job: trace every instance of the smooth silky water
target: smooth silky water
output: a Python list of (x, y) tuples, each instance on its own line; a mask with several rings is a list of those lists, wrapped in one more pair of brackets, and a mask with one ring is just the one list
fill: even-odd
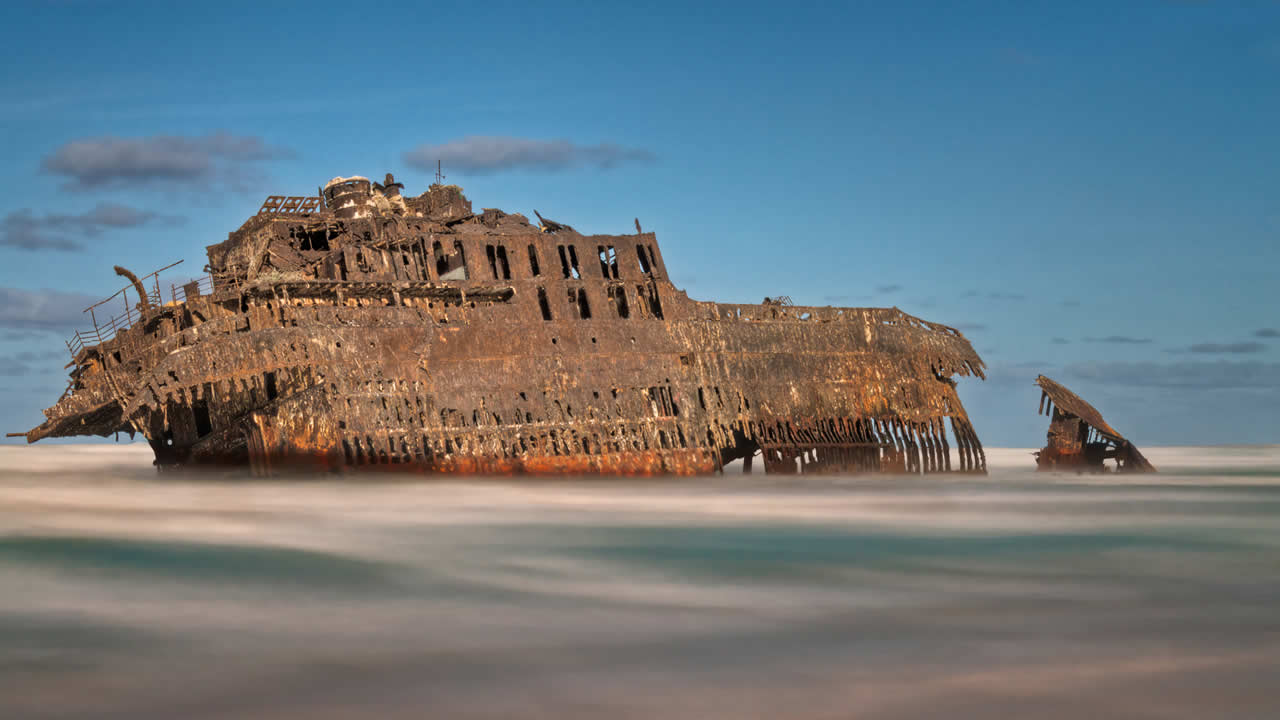
[(1280, 713), (1280, 447), (1143, 448), (1162, 473), (1152, 476), (1037, 474), (1028, 450), (992, 450), (987, 477), (795, 477), (732, 474), (696, 480), (470, 480), (348, 476), (267, 482), (229, 475), (157, 476), (144, 445), (0, 447), (0, 718), (344, 718), (349, 717), (760, 718), (1275, 718)]

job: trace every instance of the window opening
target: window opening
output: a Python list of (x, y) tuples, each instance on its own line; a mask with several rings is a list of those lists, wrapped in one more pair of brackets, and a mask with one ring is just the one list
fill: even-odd
[(499, 272), (497, 264), (496, 254), (494, 245), (490, 244), (486, 246), (486, 254), (493, 278), (498, 280), (499, 276)]
[(502, 279), (511, 279), (511, 274), (506, 251), (504, 245), (498, 245), (496, 250), (497, 254), (497, 263), (500, 270)]
[(625, 319), (629, 317), (629, 310), (625, 288), (621, 286), (613, 286), (608, 289), (608, 295), (613, 300), (619, 318)]
[(469, 279), (466, 267), (464, 250), (460, 241), (454, 241), (454, 253), (443, 255), (437, 242), (437, 269), (440, 280), (444, 281)]
[(569, 244), (568, 251), (572, 274), (573, 279), (581, 279), (581, 275), (580, 268), (575, 246)]
[(435, 263), (437, 276), (442, 276), (448, 272), (449, 268), (447, 255), (444, 252), (441, 244), (438, 240), (433, 243), (433, 255)]
[(567, 292), (569, 304), (576, 307), (578, 315), (581, 319), (589, 319), (591, 315), (585, 289), (581, 288), (569, 288)]
[(553, 320), (545, 288), (539, 286), (538, 291), (538, 299), (541, 311), (542, 317), (545, 321)]
[(571, 276), (570, 270), (567, 257), (566, 250), (564, 245), (559, 245), (558, 248), (559, 258), (561, 262), (563, 275), (564, 278), (570, 278)]
[(528, 246), (528, 250), (530, 265), (532, 276), (536, 277), (540, 275), (540, 268), (535, 245), (531, 243)]
[(642, 285), (637, 285), (637, 292), (642, 305), (647, 305), (648, 314), (654, 318), (662, 320), (663, 314), (656, 286), (651, 285), (647, 288)]
[(211, 391), (211, 385), (206, 383), (203, 388), (203, 396), (193, 402), (192, 407), (197, 436), (202, 438), (212, 432), (212, 426), (208, 404), (208, 396)]
[(638, 244), (636, 247), (637, 255), (642, 273), (647, 274), (651, 273), (651, 267), (644, 246)]
[(614, 246), (602, 246), (598, 246), (598, 251), (602, 274), (606, 278), (618, 279), (618, 271), (617, 254)]
[(323, 230), (317, 230), (309, 232), (304, 230), (300, 231), (301, 237), (299, 245), (299, 249), (305, 251), (326, 251), (330, 249), (327, 234), (327, 229)]

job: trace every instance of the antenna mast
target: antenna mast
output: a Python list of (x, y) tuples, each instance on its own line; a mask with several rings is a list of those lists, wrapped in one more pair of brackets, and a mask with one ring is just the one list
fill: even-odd
[(438, 185), (442, 184), (443, 178), (444, 180), (446, 176), (441, 172), (441, 162), (439, 158), (437, 161), (437, 170), (435, 176), (435, 184)]

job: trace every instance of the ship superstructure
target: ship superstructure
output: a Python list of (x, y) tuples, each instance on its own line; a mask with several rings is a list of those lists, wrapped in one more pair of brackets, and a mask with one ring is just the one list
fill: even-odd
[(94, 322), (95, 330), (72, 339), (73, 367), (67, 391), (26, 439), (136, 431), (149, 441), (160, 467), (218, 464), (247, 465), (260, 475), (283, 469), (388, 469), (472, 473), (698, 474), (717, 471), (730, 461), (759, 459), (767, 472), (985, 472), (981, 444), (955, 392), (955, 376), (982, 375), (983, 363), (961, 332), (890, 308), (800, 307), (778, 298), (757, 305), (694, 301), (672, 284), (654, 233), (584, 235), (563, 223), (490, 209), (475, 212), (459, 187), (437, 183), (417, 197), (404, 197), (390, 174), (380, 184), (362, 177), (334, 178), (314, 197), (273, 196), (226, 241), (208, 247), (208, 276), (162, 294), (155, 275), (128, 279), (124, 319)]

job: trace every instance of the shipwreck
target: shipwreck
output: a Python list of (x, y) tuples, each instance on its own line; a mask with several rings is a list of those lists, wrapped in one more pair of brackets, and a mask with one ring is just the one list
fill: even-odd
[(779, 297), (756, 305), (695, 301), (673, 285), (654, 232), (584, 235), (567, 224), (488, 208), (476, 213), (460, 188), (438, 181), (413, 198), (389, 175), (379, 184), (362, 177), (334, 178), (315, 196), (273, 196), (225, 241), (208, 247), (208, 276), (161, 292), (159, 271), (140, 278), (117, 267), (129, 284), (87, 313), (93, 328), (70, 339), (70, 383), (40, 425), (24, 434), (28, 441), (79, 435), (142, 434), (161, 468), (219, 465), (248, 466), (252, 471), (374, 469), (466, 473), (702, 474), (740, 459), (748, 472), (758, 457), (766, 473), (986, 472), (984, 450), (956, 392), (956, 376), (983, 376), (983, 362), (960, 331), (889, 308), (801, 307)]
[(1061, 384), (1041, 374), (1035, 382), (1042, 389), (1039, 412), (1051, 418), (1046, 446), (1036, 454), (1037, 469), (1043, 471), (1064, 471), (1101, 472), (1108, 469), (1104, 461), (1109, 459), (1115, 462), (1117, 472), (1156, 472), (1155, 468), (1130, 441), (1109, 425), (1095, 408)]

